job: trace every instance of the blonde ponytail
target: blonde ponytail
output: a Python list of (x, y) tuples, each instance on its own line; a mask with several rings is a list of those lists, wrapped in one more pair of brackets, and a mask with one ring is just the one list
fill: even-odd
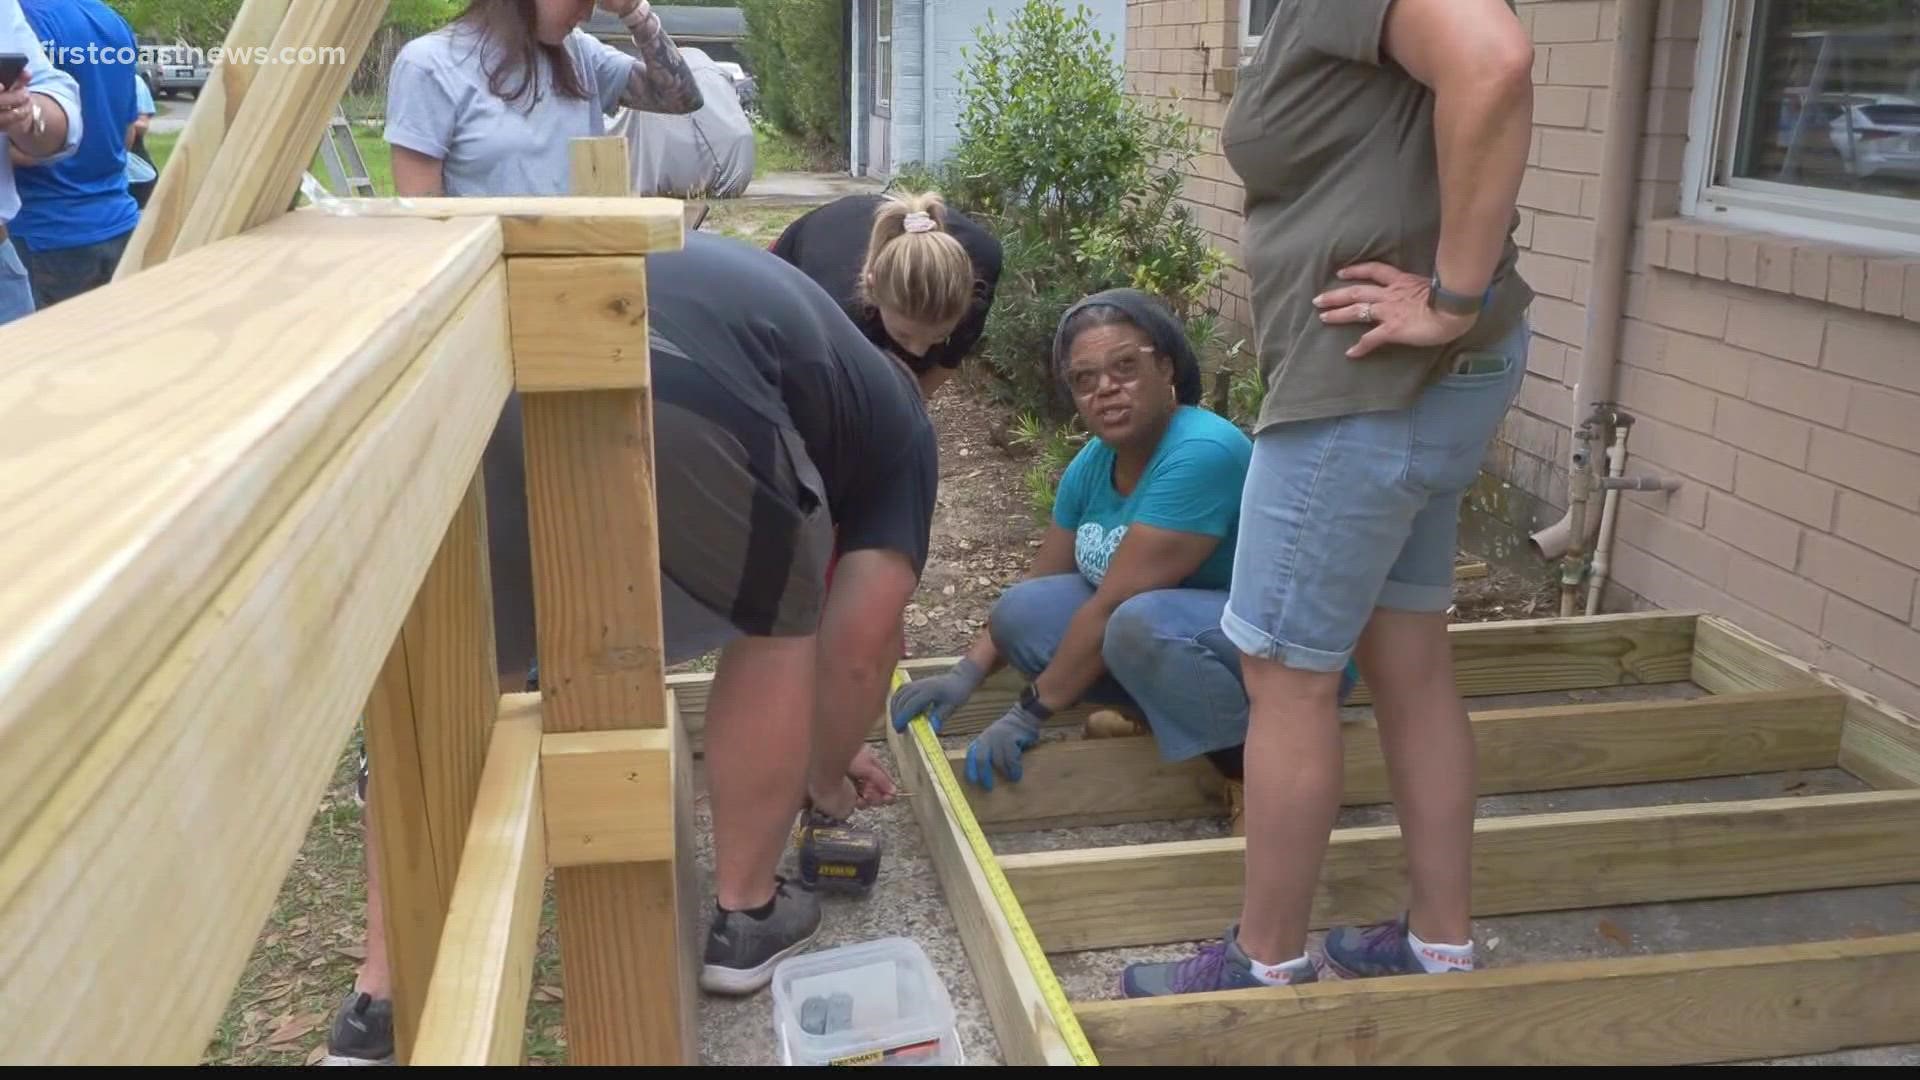
[(869, 304), (890, 310), (918, 323), (938, 325), (957, 323), (965, 314), (973, 299), (975, 276), (972, 261), (962, 244), (947, 229), (947, 211), (943, 198), (936, 193), (887, 198), (876, 211), (867, 254), (862, 297)]

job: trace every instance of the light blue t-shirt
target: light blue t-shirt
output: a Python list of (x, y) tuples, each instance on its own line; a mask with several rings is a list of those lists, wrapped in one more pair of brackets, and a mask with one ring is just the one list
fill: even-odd
[[(554, 92), (551, 69), (542, 57), (537, 77), (538, 101), (530, 92), (510, 105), (490, 89), (489, 70), (501, 52), (461, 23), (412, 39), (399, 52), (390, 71), (385, 140), (441, 160), (444, 193), (449, 196), (553, 196), (570, 194), (570, 145), (573, 138), (605, 135), (607, 117), (616, 113), (637, 59), (576, 28), (563, 42), (588, 99), (567, 99)], [(504, 92), (520, 90), (524, 74), (514, 73), (505, 77)]]
[(1170, 530), (1204, 534), (1222, 539), (1211, 555), (1180, 587), (1224, 590), (1230, 585), (1243, 485), (1253, 449), (1250, 439), (1237, 427), (1222, 416), (1197, 406), (1179, 406), (1132, 494), (1122, 496), (1113, 485), (1114, 451), (1098, 438), (1089, 440), (1063, 473), (1054, 502), (1054, 522), (1075, 535), (1075, 562), (1082, 576), (1097, 588), (1129, 527), (1137, 523)]

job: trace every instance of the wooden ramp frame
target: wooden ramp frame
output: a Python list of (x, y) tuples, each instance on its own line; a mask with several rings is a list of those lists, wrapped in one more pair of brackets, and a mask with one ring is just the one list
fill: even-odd
[[(0, 546), (8, 588), (0, 593), (0, 966), (0, 999), (24, 1005), (0, 1015), (0, 1058), (17, 1063), (199, 1063), (357, 722), (365, 718), (401, 1062), (519, 1064), (546, 879), (555, 876), (572, 1063), (697, 1064), (691, 762), (662, 666), (645, 286), (648, 257), (683, 243), (681, 202), (624, 197), (627, 155), (619, 138), (574, 144), (575, 198), (368, 201), (252, 217), (228, 185), (148, 219), (149, 239), (115, 283), (1, 328)], [(481, 455), (511, 391), (523, 398), (542, 692), (502, 697), (495, 655)], [(363, 28), (384, 4), (279, 2), (290, 34), (303, 17)], [(231, 121), (227, 146), (260, 109), (294, 109), (291, 99), (261, 97), (269, 68)], [(249, 198), (271, 207), (294, 160), (258, 170)], [(181, 191), (205, 159), (188, 155), (161, 180)], [(243, 39), (271, 5), (251, 0), (234, 33)], [(202, 101), (194, 122), (224, 120), (218, 91)]]
[[(1453, 626), (1457, 675), (1468, 697), (1690, 682), (1705, 693), (1689, 699), (1474, 711), (1482, 795), (1557, 790), (1839, 767), (1873, 788), (1862, 792), (1481, 818), (1476, 829), (1475, 916), (1920, 882), (1920, 723), (1711, 614), (1659, 612)], [(1920, 932), (1664, 955), (1494, 967), (1460, 975), (1349, 981), (1140, 1001), (1074, 1001), (1071, 1014), (1101, 1064), (1686, 1064), (1802, 1054), (1920, 1040)], [(1048, 742), (1028, 753), (1023, 781), (985, 792), (966, 784), (964, 807), (949, 803), (939, 777), (959, 767), (958, 750), (932, 760), (915, 738), (882, 727), (917, 812), (1008, 1063), (1073, 1064), (1062, 1030), (1045, 1006), (1040, 974), (1029, 968), (961, 826), (969, 818), (990, 833), (1221, 815), (1219, 785), (1206, 763), (1164, 764), (1147, 738)], [(1239, 912), (1243, 841), (1231, 838), (997, 856), (1022, 914), (1048, 955), (1214, 938)], [(1393, 916), (1405, 901), (1397, 828), (1339, 829), (1326, 859), (1314, 926)], [(1346, 725), (1346, 803), (1387, 802), (1384, 768), (1370, 721)], [(1006, 708), (1018, 685), (999, 677), (978, 692), (942, 735), (974, 731)], [(907, 675), (944, 671), (950, 658), (908, 662)], [(695, 679), (676, 684), (683, 700), (698, 701)]]

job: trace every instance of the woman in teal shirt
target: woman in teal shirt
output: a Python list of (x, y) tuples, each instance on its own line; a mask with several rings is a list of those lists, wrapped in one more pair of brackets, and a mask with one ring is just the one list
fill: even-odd
[(1220, 628), (1231, 579), (1244, 480), (1252, 442), (1235, 424), (1199, 405), (1202, 381), (1198, 362), (1180, 324), (1157, 301), (1133, 289), (1117, 289), (1090, 296), (1065, 313), (1056, 336), (1053, 364), (1091, 436), (1061, 476), (1050, 525), (1026, 578), (998, 600), (986, 630), (948, 672), (903, 686), (890, 705), (896, 729), (924, 711), (935, 729), (994, 671), (1009, 662), (1031, 680), (1018, 702), (969, 745), (964, 773), (971, 782), (990, 789), (997, 775), (1018, 782), (1023, 752), (1037, 743), (1042, 724), (1052, 713), (1081, 702), (1114, 706), (1144, 718), (1166, 761), (1206, 754), (1232, 784), (1240, 779), (1239, 752), (1247, 730), (1248, 707), (1236, 650)]

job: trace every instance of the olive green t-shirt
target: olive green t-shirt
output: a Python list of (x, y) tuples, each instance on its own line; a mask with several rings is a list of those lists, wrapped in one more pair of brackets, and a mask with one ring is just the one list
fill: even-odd
[(1243, 68), (1222, 130), (1223, 153), (1246, 187), (1241, 259), (1248, 272), (1256, 345), (1267, 390), (1255, 431), (1280, 422), (1409, 407), (1430, 379), (1442, 373), (1460, 351), (1487, 348), (1510, 332), (1532, 300), (1532, 291), (1515, 270), (1514, 217), (1494, 276), (1490, 300), (1467, 335), (1443, 347), (1385, 346), (1355, 360), (1344, 354), (1371, 326), (1321, 323), (1312, 298), (1344, 283), (1334, 275), (1343, 267), (1376, 259), (1426, 279), (1434, 273), (1441, 223), (1441, 198), (1431, 92), (1381, 51), (1389, 0), (1281, 0), (1253, 59)]

